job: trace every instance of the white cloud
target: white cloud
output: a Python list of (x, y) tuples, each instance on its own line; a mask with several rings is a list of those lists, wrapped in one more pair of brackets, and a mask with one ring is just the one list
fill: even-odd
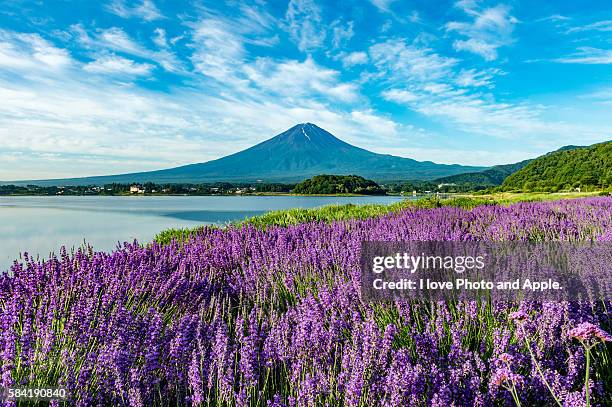
[(398, 124), (392, 120), (381, 117), (370, 110), (366, 111), (352, 111), (350, 114), (351, 118), (359, 125), (363, 127), (363, 129), (366, 133), (375, 134), (378, 136), (391, 137), (397, 136)]
[(337, 20), (332, 23), (332, 29), (333, 35), (332, 44), (334, 48), (339, 48), (350, 41), (354, 34), (353, 29), (353, 22), (351, 21), (346, 24), (346, 27), (343, 27), (342, 23), (338, 20)]
[(246, 62), (247, 55), (245, 44), (267, 47), (275, 45), (279, 40), (277, 34), (274, 32), (277, 22), (270, 14), (255, 7), (242, 5), (241, 9), (242, 13), (236, 17), (231, 18), (206, 10), (202, 18), (190, 26), (192, 30), (190, 47), (194, 49), (191, 60), (198, 72), (220, 81), (226, 81), (232, 86), (244, 86), (243, 66)]
[(369, 48), (369, 54), (371, 59), (380, 72), (380, 76), (390, 81), (396, 80), (425, 81), (429, 81), (434, 80), (452, 75), (452, 68), (459, 62), (455, 59), (442, 56), (428, 48), (407, 44), (405, 40), (389, 40), (385, 42), (376, 44)]
[(269, 59), (263, 58), (258, 59), (254, 64), (247, 65), (244, 69), (249, 80), (264, 91), (279, 94), (294, 100), (301, 98), (313, 97), (318, 95), (345, 102), (355, 101), (358, 97), (357, 85), (339, 82), (339, 72), (334, 70), (317, 65), (310, 56), (303, 62), (293, 61), (293, 60), (277, 63)]
[(564, 57), (555, 59), (552, 61), (556, 62), (568, 64), (612, 64), (612, 50), (607, 50), (589, 47), (580, 47), (577, 52), (571, 55)]
[[(86, 175), (109, 172), (108, 165), (104, 168), (104, 161), (116, 162), (115, 171), (135, 170), (167, 165), (189, 154), (185, 150), (204, 152), (204, 148), (194, 140), (182, 138), (190, 124), (181, 118), (188, 117), (186, 106), (177, 109), (176, 104), (164, 97), (156, 99), (153, 95), (140, 94), (122, 85), (114, 86), (97, 82), (87, 83), (85, 77), (74, 72), (58, 78), (55, 82), (49, 80), (14, 84), (0, 82), (0, 96), (7, 104), (0, 114), (0, 150), (11, 152), (22, 152), (31, 160), (42, 154), (56, 154), (63, 168), (56, 168), (57, 164), (47, 165), (46, 174), (31, 174), (43, 177), (68, 174), (63, 171)], [(29, 178), (29, 163), (24, 158), (20, 178)], [(4, 179), (5, 168), (0, 165), (0, 172)], [(154, 139), (155, 149), (147, 148)]]
[(110, 12), (123, 18), (139, 18), (148, 21), (153, 21), (164, 17), (156, 6), (152, 0), (144, 0), (139, 4), (132, 7), (128, 6), (124, 0), (114, 0), (105, 7)]
[(492, 79), (496, 75), (502, 75), (503, 73), (498, 69), (490, 69), (479, 71), (473, 68), (471, 69), (462, 69), (457, 75), (455, 79), (455, 84), (462, 87), (493, 87)]
[(192, 37), (195, 50), (191, 57), (192, 62), (197, 71), (200, 73), (220, 81), (228, 81), (235, 82), (236, 70), (240, 69), (243, 60), (246, 55), (242, 38), (231, 31), (229, 26), (221, 20), (211, 19), (205, 19), (198, 22), (194, 30)]
[[(254, 6), (242, 4), (240, 6), (241, 14), (238, 16), (233, 25), (233, 29), (237, 32), (245, 34), (254, 34), (262, 37), (269, 36), (272, 32), (276, 30), (279, 23), (276, 18), (269, 13), (264, 9)], [(259, 41), (263, 40), (259, 37)]]
[(545, 107), (526, 102), (498, 102), (494, 94), (484, 92), (494, 87), (494, 77), (506, 73), (496, 68), (483, 70), (460, 68), (458, 60), (442, 56), (428, 48), (408, 43), (404, 40), (396, 39), (370, 46), (369, 56), (377, 71), (368, 75), (370, 80), (385, 84), (391, 87), (381, 93), (382, 98), (388, 101), (404, 105), (409, 109), (455, 131), (467, 134), (504, 139), (519, 137), (524, 140), (554, 140), (558, 143), (559, 138), (571, 139), (577, 134), (594, 141), (603, 134), (602, 129), (594, 130), (591, 126), (581, 125), (572, 125), (557, 121), (544, 120)]
[(419, 96), (412, 92), (407, 90), (399, 89), (390, 89), (382, 92), (382, 97), (386, 100), (404, 104), (408, 104), (415, 101), (419, 99)]
[(459, 0), (455, 2), (455, 7), (460, 9), (464, 11), (466, 14), (471, 15), (473, 16), (478, 15), (478, 11), (480, 0)]
[(572, 19), (569, 17), (558, 14), (555, 14), (536, 20), (536, 22), (549, 21), (555, 22), (568, 21)]
[(513, 43), (512, 33), (518, 20), (510, 14), (510, 7), (502, 4), (481, 10), (478, 9), (478, 3), (471, 1), (457, 2), (456, 6), (460, 8), (467, 14), (473, 18), (473, 22), (459, 22), (455, 21), (447, 23), (445, 27), (447, 32), (457, 32), (458, 34), (468, 38), (454, 41), (453, 45), (456, 50), (461, 51), (466, 51), (477, 54), (489, 61), (497, 59), (498, 55), (498, 48)]
[(438, 121), (442, 124), (451, 128), (455, 132), (509, 140), (514, 139), (521, 139), (526, 145), (534, 143), (541, 143), (551, 146), (558, 145), (561, 139), (570, 144), (579, 134), (585, 144), (604, 140), (606, 134), (610, 134), (612, 128), (605, 128), (596, 126), (567, 123), (543, 118), (546, 108), (542, 106), (528, 103), (505, 103), (495, 101), (492, 95), (470, 94), (453, 89), (449, 85), (448, 89), (438, 88), (439, 92), (418, 93), (413, 100), (401, 101), (402, 93), (386, 95), (388, 100), (405, 104), (412, 110)]
[(149, 75), (154, 67), (153, 65), (144, 63), (137, 63), (132, 60), (115, 55), (103, 55), (94, 61), (85, 65), (83, 69), (88, 72), (106, 74), (117, 75), (140, 76)]
[(285, 17), (286, 17), (289, 32), (292, 39), (297, 45), (300, 51), (310, 51), (322, 47), (326, 36), (326, 31), (322, 21), (320, 9), (313, 0), (290, 0)]
[(0, 67), (20, 69), (43, 68), (50, 70), (59, 70), (68, 67), (72, 62), (70, 55), (66, 50), (58, 48), (37, 34), (21, 34), (0, 30)]
[(413, 23), (417, 23), (421, 21), (421, 18), (419, 12), (415, 10), (413, 10), (410, 15), (409, 14), (408, 20)]
[(389, 12), (390, 10), (390, 6), (397, 0), (370, 0), (370, 4), (371, 3), (382, 12)]
[(223, 26), (226, 31), (237, 37), (244, 43), (265, 47), (275, 46), (279, 42), (279, 37), (276, 31), (281, 23), (273, 16), (264, 9), (254, 5), (241, 4), (237, 7), (241, 12), (234, 16), (229, 16), (225, 13), (220, 13), (210, 9), (204, 9), (203, 13), (200, 17), (200, 26), (202, 21), (216, 21), (219, 26)]
[(612, 103), (612, 87), (602, 89), (586, 94), (578, 96), (583, 99), (587, 99), (592, 100), (603, 103), (610, 104)]
[(390, 20), (386, 20), (381, 27), (380, 30), (381, 33), (386, 33), (391, 29), (393, 24), (392, 20), (388, 19)]
[(253, 34), (267, 36), (268, 30), (273, 28), (272, 22), (264, 15), (262, 24), (260, 17), (254, 17), (255, 23), (244, 22), (237, 25), (236, 20), (218, 17), (206, 18), (193, 25), (192, 40), (191, 46), (194, 50), (191, 59), (197, 72), (217, 80), (219, 89), (227, 93), (240, 94), (242, 98), (251, 98), (256, 99), (272, 95), (280, 96), (284, 100), (300, 103), (304, 100), (322, 100), (346, 102), (353, 102), (359, 98), (358, 86), (352, 83), (343, 83), (340, 79), (340, 72), (316, 64), (310, 56), (303, 61), (291, 60), (277, 61), (270, 58), (258, 58), (252, 61), (245, 47), (246, 42), (252, 42)]
[(443, 83), (429, 83), (421, 85), (423, 86), (420, 87), (425, 91), (432, 94), (447, 94), (451, 92), (453, 92), (453, 88), (449, 84)]
[(114, 27), (89, 32), (81, 25), (77, 24), (70, 27), (71, 32), (82, 46), (96, 53), (103, 53), (109, 51), (120, 52), (128, 55), (146, 59), (155, 62), (167, 71), (172, 72), (179, 72), (183, 70), (182, 64), (173, 52), (166, 49), (158, 51), (153, 51), (134, 41), (122, 28)]
[(415, 146), (388, 149), (390, 154), (407, 157), (427, 157), (427, 159), (440, 164), (454, 164), (461, 163), (462, 165), (485, 166), (514, 163), (521, 161), (527, 158), (532, 158), (538, 156), (547, 151), (546, 149), (538, 151), (527, 151), (515, 148), (510, 149), (506, 149), (502, 152), (486, 150), (481, 147), (472, 145), (465, 145), (460, 148), (413, 147)]
[(366, 64), (368, 61), (368, 57), (367, 53), (362, 51), (353, 52), (346, 54), (342, 54), (341, 59), (344, 67), (348, 68), (353, 66)]
[[(25, 47), (22, 38), (12, 32), (9, 39), (0, 41), (3, 58), (0, 67), (0, 150), (3, 158), (14, 160), (19, 156), (19, 167), (0, 159), (0, 179), (33, 178), (107, 174), (112, 163), (112, 173), (149, 170), (214, 159), (249, 146), (282, 131), (298, 122), (311, 121), (358, 145), (370, 139), (374, 128), (381, 137), (402, 126), (385, 117), (378, 121), (376, 113), (370, 110), (348, 111), (331, 102), (351, 102), (360, 98), (357, 85), (341, 81), (340, 72), (318, 65), (311, 57), (301, 61), (263, 61), (261, 68), (255, 63), (240, 59), (244, 48), (240, 45), (237, 49), (238, 63), (232, 75), (242, 79), (238, 85), (211, 86), (211, 80), (194, 81), (187, 87), (176, 87), (166, 92), (147, 90), (129, 82), (115, 80), (116, 75), (144, 75), (155, 66), (109, 51), (101, 31), (85, 34), (86, 50), (98, 58), (87, 65), (71, 59), (63, 49), (55, 48), (54, 52), (69, 59), (65, 64), (59, 64), (30, 47)], [(214, 39), (208, 46), (215, 46), (225, 32), (220, 33), (218, 38), (210, 32), (211, 24), (206, 24), (204, 30), (199, 32), (201, 43)], [(120, 47), (136, 53), (139, 49), (128, 42), (120, 41)], [(110, 31), (111, 37), (125, 39), (118, 31)], [(11, 67), (7, 67), (6, 50), (10, 51)], [(21, 62), (15, 66), (15, 57)]]
[(446, 97), (437, 99), (431, 99), (419, 105), (416, 110), (429, 116), (446, 117), (461, 125), (466, 125), (472, 131), (476, 130), (481, 134), (504, 136), (512, 136), (517, 129), (538, 127), (536, 120), (538, 113), (533, 107), (490, 102), (485, 101), (475, 96), (457, 95), (450, 98)]
[(153, 42), (161, 48), (165, 48), (168, 46), (168, 42), (166, 36), (166, 31), (162, 28), (156, 28), (154, 31)]
[(341, 83), (333, 86), (329, 88), (320, 88), (319, 92), (329, 95), (331, 97), (344, 102), (352, 102), (356, 101), (359, 97), (358, 91), (358, 87), (354, 84), (350, 83)]
[(127, 33), (120, 28), (116, 27), (110, 27), (112, 28), (101, 30), (99, 33), (98, 38), (107, 48), (127, 53), (132, 55), (143, 56), (151, 55), (149, 51), (139, 44), (135, 42), (129, 37)]
[(458, 51), (466, 51), (477, 54), (483, 57), (486, 61), (491, 61), (496, 59), (498, 55), (497, 50), (498, 46), (494, 44), (489, 43), (485, 41), (472, 38), (467, 40), (457, 40), (453, 42), (454, 48)]
[(588, 25), (572, 27), (566, 31), (568, 33), (580, 32), (591, 31), (595, 31), (608, 32), (612, 31), (612, 20), (603, 20), (605, 21), (600, 21), (589, 24)]
[[(247, 44), (264, 45), (259, 40), (269, 38), (277, 25), (273, 17), (254, 8), (246, 8), (240, 16), (230, 18), (218, 15), (208, 9), (204, 13), (206, 17), (191, 25), (192, 30), (190, 46), (194, 49), (191, 60), (197, 72), (216, 80), (216, 88), (226, 94), (240, 95), (243, 99), (262, 99), (272, 95), (290, 103), (306, 104), (315, 101), (353, 102), (359, 98), (358, 88), (356, 84), (342, 82), (338, 71), (318, 65), (309, 55), (304, 61), (290, 60), (279, 60), (263, 57), (252, 60), (245, 46)], [(337, 21), (335, 26), (342, 28), (337, 41), (346, 41), (352, 34), (352, 24), (343, 25)], [(293, 11), (303, 11), (315, 4), (300, 3), (289, 6), (300, 8)]]

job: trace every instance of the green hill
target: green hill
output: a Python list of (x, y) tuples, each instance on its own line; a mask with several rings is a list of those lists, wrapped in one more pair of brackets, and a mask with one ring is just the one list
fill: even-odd
[(353, 194), (376, 195), (384, 195), (385, 191), (375, 182), (356, 175), (340, 176), (342, 175), (319, 175), (297, 184), (293, 190), (294, 193), (303, 194)]
[(475, 187), (488, 187), (501, 185), (506, 177), (526, 166), (526, 165), (533, 160), (529, 159), (517, 163), (501, 165), (497, 165), (483, 171), (460, 174), (439, 178), (433, 181), (433, 183), (442, 184), (446, 184), (467, 185)]
[(580, 188), (584, 191), (609, 188), (612, 184), (612, 141), (596, 144), (588, 147), (576, 148), (567, 147), (540, 157), (531, 161), (523, 168), (507, 177), (500, 188), (505, 191), (511, 190), (534, 191), (546, 191), (553, 192)]

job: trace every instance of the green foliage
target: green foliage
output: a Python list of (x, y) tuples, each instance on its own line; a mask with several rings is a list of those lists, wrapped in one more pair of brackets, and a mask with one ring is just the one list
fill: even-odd
[(506, 191), (546, 191), (551, 192), (576, 190), (578, 188), (583, 191), (604, 190), (612, 186), (612, 142), (605, 142), (588, 147), (560, 150), (535, 159), (522, 169), (507, 177), (499, 190)]
[(464, 197), (441, 199), (434, 197), (429, 197), (414, 201), (406, 200), (388, 205), (378, 204), (356, 205), (352, 204), (340, 205), (330, 205), (317, 208), (308, 209), (296, 208), (287, 210), (273, 211), (234, 223), (235, 226), (251, 225), (260, 228), (264, 228), (272, 226), (286, 226), (303, 223), (314, 222), (329, 222), (371, 218), (380, 216), (410, 208), (417, 209), (428, 209), (446, 206), (452, 206), (470, 209), (480, 205), (496, 203), (493, 199)]
[(439, 178), (433, 181), (434, 183), (441, 184), (454, 184), (458, 186), (468, 186), (474, 189), (476, 189), (493, 186), (501, 185), (505, 179), (511, 174), (523, 168), (533, 160), (525, 160), (517, 163), (502, 165), (497, 165), (483, 171), (460, 174)]
[(154, 239), (157, 243), (164, 245), (170, 244), (174, 240), (181, 243), (187, 241), (191, 236), (195, 235), (206, 227), (202, 226), (202, 227), (190, 228), (168, 229), (161, 232), (156, 235)]
[(385, 191), (375, 182), (364, 178), (360, 176), (352, 175), (345, 176), (341, 175), (318, 175), (296, 185), (292, 192), (299, 194), (353, 194), (376, 195), (384, 195)]
[(414, 191), (418, 193), (426, 193), (426, 191), (436, 191), (437, 187), (438, 186), (431, 181), (425, 181), (413, 180), (411, 181), (400, 181), (388, 182), (384, 184), (384, 186), (388, 193), (397, 194), (402, 193), (410, 194)]
[(319, 208), (309, 209), (297, 208), (286, 210), (276, 211), (272, 211), (262, 215), (249, 218), (236, 223), (236, 226), (251, 225), (260, 228), (264, 228), (272, 226), (287, 226), (295, 224), (313, 222), (329, 222), (354, 219), (362, 219), (379, 216), (401, 209), (407, 205), (403, 201), (399, 203), (390, 205), (378, 205), (374, 204), (364, 205), (356, 205), (352, 204), (340, 205), (330, 205)]
[(481, 191), (493, 187), (501, 185), (506, 177), (527, 165), (532, 160), (525, 160), (518, 163), (494, 166), (482, 171), (465, 173), (438, 178), (430, 181), (399, 181), (386, 183), (384, 186), (390, 194), (399, 192), (410, 193), (414, 191), (421, 193), (428, 191), (434, 191), (442, 193), (461, 193)]

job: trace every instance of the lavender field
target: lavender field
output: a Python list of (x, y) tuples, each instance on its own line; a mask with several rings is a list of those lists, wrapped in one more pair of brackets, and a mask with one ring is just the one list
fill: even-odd
[(463, 240), (612, 241), (612, 197), (599, 197), (555, 202), (481, 206), (468, 210), (452, 207), (425, 209), (409, 208), (377, 218), (330, 223), (316, 222), (289, 226), (206, 228), (185, 243), (139, 245), (132, 242), (110, 253), (80, 252), (13, 266), (10, 273), (0, 276), (0, 385), (65, 386), (74, 405), (334, 406), (415, 406), (608, 405), (612, 399), (612, 317), (612, 301), (535, 303), (419, 302), (372, 303), (360, 297), (359, 249), (363, 240)]

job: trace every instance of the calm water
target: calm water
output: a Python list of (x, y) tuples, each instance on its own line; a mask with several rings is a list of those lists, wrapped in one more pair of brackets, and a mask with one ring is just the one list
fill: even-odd
[(5, 270), (24, 252), (43, 258), (53, 252), (57, 253), (62, 245), (68, 248), (80, 247), (85, 241), (99, 251), (113, 250), (118, 243), (136, 239), (142, 242), (150, 241), (159, 232), (168, 228), (179, 228), (210, 224), (220, 224), (273, 210), (298, 207), (309, 208), (332, 204), (390, 203), (402, 199), (398, 197), (304, 197), (282, 196), (239, 196), (223, 197), (219, 196), (191, 197), (166, 196), (162, 197), (0, 197), (0, 270)]

